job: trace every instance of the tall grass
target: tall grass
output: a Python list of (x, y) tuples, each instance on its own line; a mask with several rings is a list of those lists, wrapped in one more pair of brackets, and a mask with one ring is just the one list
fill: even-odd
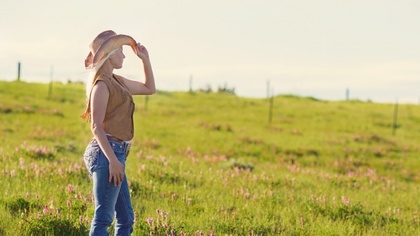
[[(268, 123), (268, 100), (244, 98), (222, 93), (159, 92), (149, 98), (148, 110), (144, 109), (146, 97), (136, 97), (135, 134), (127, 168), (132, 200), (136, 214), (135, 235), (419, 235), (419, 171), (420, 109), (415, 105), (400, 105), (397, 134), (392, 136), (393, 105), (358, 101), (343, 101), (331, 102), (292, 96), (279, 96), (274, 99), (274, 110), (272, 122)], [(84, 148), (92, 136), (88, 125), (79, 118), (85, 103), (83, 85), (54, 83), (52, 96), (48, 97), (48, 85), (18, 82), (0, 82), (0, 132), (2, 139), (0, 150), (0, 185), (3, 190), (0, 195), (0, 235), (87, 235), (93, 211), (91, 183), (82, 159)]]

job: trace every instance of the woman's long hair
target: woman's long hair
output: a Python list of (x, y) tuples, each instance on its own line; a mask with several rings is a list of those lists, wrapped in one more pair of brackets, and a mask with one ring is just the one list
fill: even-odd
[(91, 92), (93, 87), (96, 83), (97, 74), (100, 69), (105, 62), (112, 54), (118, 50), (117, 48), (109, 53), (100, 61), (94, 65), (93, 66), (90, 70), (88, 78), (85, 85), (86, 93), (86, 108), (84, 112), (81, 116), (81, 118), (87, 121), (90, 121), (91, 117), (90, 116), (91, 111), (90, 106), (90, 98)]

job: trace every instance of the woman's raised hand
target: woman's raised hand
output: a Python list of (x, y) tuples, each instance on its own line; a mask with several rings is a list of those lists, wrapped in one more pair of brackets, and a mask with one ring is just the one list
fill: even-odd
[(139, 58), (143, 60), (148, 59), (149, 59), (149, 55), (147, 50), (144, 46), (139, 43), (137, 43), (136, 47), (133, 47), (133, 49), (136, 54)]

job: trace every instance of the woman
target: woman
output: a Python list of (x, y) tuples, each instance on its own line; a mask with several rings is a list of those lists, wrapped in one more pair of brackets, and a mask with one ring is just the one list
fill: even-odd
[[(91, 122), (91, 130), (94, 137), (87, 146), (84, 156), (84, 161), (93, 180), (93, 191), (95, 203), (95, 212), (90, 231), (90, 235), (108, 235), (107, 230), (114, 218), (114, 211), (116, 216), (115, 235), (130, 235), (133, 230), (134, 216), (125, 171), (125, 165), (130, 145), (129, 141), (133, 138), (134, 131), (133, 126), (133, 120), (134, 104), (132, 95), (149, 95), (155, 93), (155, 86), (154, 77), (147, 49), (128, 35), (119, 35), (109, 30), (101, 33), (94, 39), (90, 46), (91, 51), (85, 61), (86, 68), (91, 70), (91, 76), (86, 84), (87, 106), (82, 118)], [(125, 57), (122, 49), (122, 45), (130, 45), (138, 57), (142, 60), (145, 77), (144, 83), (127, 79), (121, 76), (113, 74), (113, 70), (121, 68)]]

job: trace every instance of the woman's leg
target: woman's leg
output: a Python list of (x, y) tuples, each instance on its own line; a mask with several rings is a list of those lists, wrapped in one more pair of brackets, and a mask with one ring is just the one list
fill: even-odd
[(115, 207), (116, 215), (115, 235), (122, 236), (130, 235), (133, 231), (134, 218), (134, 214), (131, 202), (128, 185), (126, 176), (125, 174), (117, 200)]
[[(94, 217), (92, 221), (90, 233), (91, 236), (96, 235), (100, 236), (104, 235), (108, 235), (108, 228), (112, 223), (114, 217), (115, 211), (115, 205), (122, 185), (116, 186), (109, 181), (109, 164), (99, 166), (94, 172), (92, 176), (93, 182), (93, 190), (95, 202), (95, 212)], [(102, 153), (99, 158), (106, 158)]]
[[(117, 211), (116, 235), (129, 235), (132, 231), (132, 227), (134, 220), (134, 215), (131, 203), (126, 176), (124, 174), (124, 181), (118, 186), (114, 186), (113, 182), (109, 182), (109, 162), (105, 155), (100, 150), (99, 146), (94, 139), (86, 149), (84, 157), (87, 168), (92, 175), (93, 185), (93, 191), (95, 203), (95, 213), (92, 221), (90, 235), (108, 235), (107, 229), (111, 224)], [(119, 161), (125, 166), (126, 156), (129, 150), (129, 143), (122, 145), (118, 143), (110, 142), (111, 146)]]

